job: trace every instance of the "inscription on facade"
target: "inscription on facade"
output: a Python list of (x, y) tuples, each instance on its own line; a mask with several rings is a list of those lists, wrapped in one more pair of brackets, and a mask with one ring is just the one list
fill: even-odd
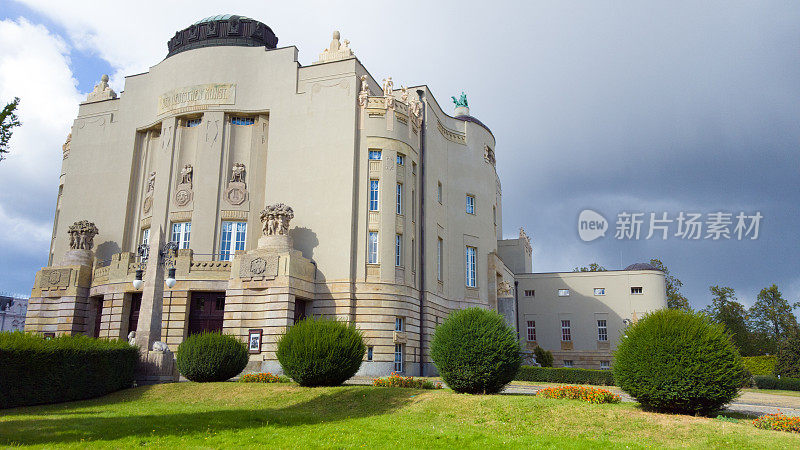
[(44, 290), (53, 289), (62, 289), (69, 286), (72, 269), (66, 268), (64, 269), (43, 269), (41, 273), (40, 284), (40, 288)]
[(160, 115), (180, 108), (204, 105), (211, 105), (234, 104), (235, 100), (236, 84), (205, 84), (183, 87), (170, 91), (161, 95), (158, 100), (158, 114)]

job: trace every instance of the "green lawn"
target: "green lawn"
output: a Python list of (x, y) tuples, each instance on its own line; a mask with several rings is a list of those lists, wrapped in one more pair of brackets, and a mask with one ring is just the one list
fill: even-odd
[(641, 411), (635, 404), (593, 405), (571, 400), (550, 400), (527, 396), (500, 395), (486, 396), (459, 395), (447, 390), (428, 391), (350, 386), (331, 388), (302, 388), (294, 384), (176, 383), (128, 390), (93, 400), (56, 405), (0, 410), (0, 446), (31, 445), (50, 448), (60, 446), (85, 447), (88, 443), (116, 448), (138, 446), (173, 447), (368, 447), (393, 448), (466, 447), (619, 447), (686, 446), (702, 448), (800, 448), (800, 436), (782, 432), (758, 430), (747, 420), (726, 420), (655, 414)]

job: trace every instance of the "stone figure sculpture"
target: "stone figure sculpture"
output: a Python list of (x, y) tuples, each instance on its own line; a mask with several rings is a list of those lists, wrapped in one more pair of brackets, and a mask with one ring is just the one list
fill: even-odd
[(88, 94), (87, 98), (87, 102), (99, 101), (111, 99), (115, 99), (117, 95), (110, 87), (108, 83), (109, 79), (108, 75), (102, 75), (100, 82), (96, 85), (94, 87), (93, 91)]
[(93, 248), (93, 239), (99, 232), (94, 223), (84, 220), (76, 222), (67, 229), (70, 237), (70, 249), (77, 250), (75, 249), (90, 250)]
[(260, 218), (262, 222), (262, 229), (263, 235), (267, 236), (286, 235), (288, 232), (290, 220), (294, 217), (294, 213), (291, 207), (282, 203), (278, 203), (273, 205), (268, 205), (261, 213)]
[(454, 96), (451, 97), (456, 107), (468, 107), (468, 104), (466, 95), (463, 91), (458, 99)]
[(393, 90), (393, 83), (391, 75), (390, 77), (383, 79), (383, 95), (386, 97), (392, 96)]
[(193, 169), (192, 165), (186, 163), (181, 171), (181, 184), (187, 184), (191, 185), (192, 184), (193, 174)]
[(62, 149), (63, 159), (65, 159), (69, 156), (72, 136), (70, 132), (65, 142), (62, 146)]
[(147, 192), (150, 192), (154, 190), (155, 180), (156, 176), (156, 172), (154, 171), (149, 174), (147, 184)]
[(231, 182), (239, 182), (244, 183), (245, 165), (242, 163), (234, 163), (232, 170), (232, 175)]
[(498, 284), (497, 291), (497, 296), (500, 297), (506, 297), (510, 295), (511, 293), (511, 288), (512, 290), (511, 284), (507, 281), (503, 280)]
[(401, 91), (402, 91), (400, 99), (402, 103), (408, 105), (409, 99), (408, 87), (401, 85)]
[(360, 77), (361, 81), (361, 88), (358, 95), (359, 104), (362, 108), (367, 106), (368, 100), (370, 93), (366, 75), (363, 75)]
[(152, 350), (155, 351), (164, 352), (168, 352), (169, 350), (168, 346), (163, 342), (161, 341), (155, 341), (152, 346)]
[(130, 345), (135, 345), (135, 341), (136, 333), (135, 331), (132, 331), (128, 333), (128, 341)]

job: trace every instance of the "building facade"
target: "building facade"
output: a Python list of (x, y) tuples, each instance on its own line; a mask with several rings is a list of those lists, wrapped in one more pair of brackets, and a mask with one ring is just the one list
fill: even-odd
[[(309, 315), (333, 316), (353, 322), (365, 335), (368, 351), (360, 373), (374, 376), (398, 372), (414, 375), (434, 373), (427, 349), (434, 329), (452, 310), (475, 306), (502, 311), (516, 327), (543, 304), (527, 304), (517, 291), (550, 281), (532, 272), (530, 240), (521, 232), (519, 239), (502, 240), (502, 190), (495, 166), (495, 138), (488, 127), (470, 115), (465, 100), (450, 116), (426, 86), (395, 86), (391, 77), (376, 80), (337, 33), (314, 65), (300, 66), (295, 46), (277, 47), (277, 36), (265, 24), (242, 16), (208, 17), (176, 33), (168, 44), (168, 56), (145, 73), (126, 77), (124, 93), (116, 95), (104, 77), (82, 104), (65, 146), (49, 262), (36, 276), (25, 330), (44, 333), (84, 333), (105, 338), (133, 338), (147, 352), (156, 340), (173, 349), (190, 333), (218, 329), (247, 341), (251, 349), (251, 370), (281, 371), (274, 354), (276, 338), (297, 320)], [(653, 286), (654, 301), (645, 308), (617, 301), (609, 303), (619, 317), (666, 304)], [(629, 277), (643, 276), (664, 279), (660, 271), (630, 272)], [(570, 305), (573, 315), (601, 312)]]

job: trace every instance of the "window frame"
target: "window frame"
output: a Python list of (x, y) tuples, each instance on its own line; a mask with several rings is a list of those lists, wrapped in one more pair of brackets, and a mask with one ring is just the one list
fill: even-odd
[[(372, 150), (368, 150), (368, 159), (372, 161), (378, 161), (382, 160), (382, 152), (381, 150), (371, 149)], [(378, 157), (373, 157), (373, 156), (377, 156)]]
[(437, 244), (437, 281), (442, 282), (443, 280), (443, 239), (440, 237), (438, 237)]
[(608, 327), (606, 319), (597, 319), (598, 341), (603, 342), (608, 342)]
[[(232, 261), (237, 251), (245, 249), (246, 240), (247, 222), (243, 221), (222, 221), (220, 228), (219, 255), (220, 261)], [(226, 227), (231, 227), (227, 231)], [(227, 242), (227, 249), (225, 246)], [(226, 239), (227, 232), (227, 241)]]
[(531, 289), (532, 290), (524, 290), (524, 297), (535, 297), (535, 290)]
[(643, 293), (643, 287), (641, 286), (631, 286), (630, 289), (631, 295), (642, 295)]
[(202, 123), (202, 119), (201, 117), (199, 118), (188, 118), (184, 120), (184, 127), (189, 128), (198, 126)]
[(378, 231), (368, 231), (368, 258), (367, 260), (368, 264), (379, 264), (379, 240)]
[(465, 248), (465, 283), (467, 288), (477, 288), (477, 260), (478, 256), (477, 247), (466, 245)]
[(403, 267), (403, 251), (402, 247), (403, 241), (403, 236), (401, 233), (397, 233), (395, 239), (395, 267)]
[(399, 373), (404, 373), (404, 344), (400, 343), (395, 343), (394, 360), (394, 372)]
[(558, 289), (557, 292), (558, 297), (569, 297), (571, 293), (570, 290), (571, 289)]
[(571, 331), (571, 322), (570, 318), (565, 320), (561, 320), (561, 342), (572, 342)]
[(563, 367), (566, 368), (574, 368), (574, 360), (563, 360)]
[(528, 342), (536, 342), (536, 331), (535, 320), (527, 320), (526, 323), (526, 337)]
[(255, 124), (255, 118), (246, 116), (231, 116), (230, 122), (232, 125), (243, 126), (250, 126)]
[(475, 195), (471, 194), (466, 194), (465, 206), (465, 210), (467, 214), (475, 215), (476, 213), (476, 199)]
[(396, 214), (401, 215), (403, 214), (403, 183), (398, 182), (396, 186)]
[(610, 360), (601, 360), (600, 363), (600, 370), (610, 370)]
[(404, 332), (405, 330), (405, 322), (404, 317), (398, 315), (395, 319), (395, 330), (393, 331), (400, 332)]
[(366, 361), (373, 361), (374, 353), (374, 347), (372, 346), (367, 346), (366, 359)]
[(369, 198), (368, 205), (369, 211), (380, 211), (380, 179), (370, 179), (369, 184)]
[(398, 153), (397, 156), (396, 160), (396, 164), (399, 166), (404, 166), (405, 155)]
[(602, 296), (606, 295), (605, 292), (605, 288), (593, 288), (593, 295), (596, 296)]
[[(191, 221), (185, 221), (181, 222), (172, 222), (170, 237), (171, 237), (171, 242), (175, 242), (178, 246), (177, 249), (188, 249), (190, 244), (191, 232)], [(176, 226), (177, 228), (177, 241), (176, 238)]]

